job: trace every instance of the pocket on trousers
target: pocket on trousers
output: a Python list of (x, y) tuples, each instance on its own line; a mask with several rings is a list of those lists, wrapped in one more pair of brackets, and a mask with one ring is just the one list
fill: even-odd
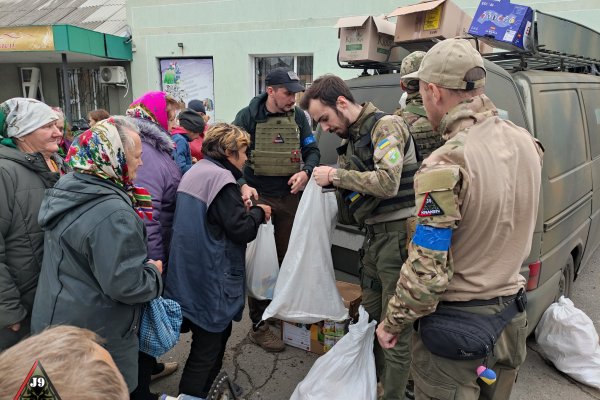
[(442, 400), (456, 400), (456, 387), (451, 384), (439, 382), (430, 376), (432, 375), (425, 376), (419, 371), (414, 368), (410, 368), (415, 382), (415, 394), (422, 391), (428, 398)]
[(245, 281), (242, 275), (231, 275), (225, 278), (223, 290), (227, 298), (237, 298), (243, 295)]

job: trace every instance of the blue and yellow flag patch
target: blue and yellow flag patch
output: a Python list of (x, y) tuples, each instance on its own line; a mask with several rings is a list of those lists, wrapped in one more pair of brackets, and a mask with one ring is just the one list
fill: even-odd
[(378, 143), (377, 149), (378, 147), (378, 149), (382, 150), (391, 144), (388, 138), (387, 138)]

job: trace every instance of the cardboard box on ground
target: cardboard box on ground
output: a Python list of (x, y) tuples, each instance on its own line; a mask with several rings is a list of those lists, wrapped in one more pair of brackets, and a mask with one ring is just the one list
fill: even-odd
[(322, 321), (312, 324), (299, 324), (282, 321), (282, 339), (285, 344), (321, 355), (328, 351), (348, 330), (350, 320), (358, 321), (358, 309), (361, 302), (361, 289), (359, 285), (349, 283), (340, 281), (336, 281), (336, 286), (341, 295), (344, 306), (348, 309), (350, 318), (349, 320), (343, 321)]

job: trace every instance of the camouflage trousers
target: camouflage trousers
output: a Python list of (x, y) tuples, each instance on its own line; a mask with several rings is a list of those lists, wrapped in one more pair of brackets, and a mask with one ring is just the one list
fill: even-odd
[[(406, 242), (406, 220), (402, 220), (372, 225), (367, 225), (367, 233), (361, 251), (361, 271), (362, 303), (371, 319), (375, 319), (379, 322), (385, 318), (389, 299), (394, 295), (401, 268), (407, 257)], [(376, 338), (374, 347), (377, 375), (384, 387), (384, 400), (404, 400), (405, 389), (408, 379), (410, 364), (410, 344), (411, 330), (407, 329), (399, 335), (396, 347), (385, 350), (381, 348)]]
[[(412, 340), (413, 358), (411, 368), (411, 373), (415, 383), (415, 400), (431, 400), (435, 399), (444, 400), (473, 400), (480, 399), (509, 400), (512, 388), (517, 377), (518, 369), (525, 359), (526, 353), (527, 320), (525, 311), (516, 315), (504, 329), (497, 342), (492, 355), (488, 359), (487, 367), (495, 371), (498, 379), (490, 386), (478, 379), (476, 370), (485, 360), (467, 360), (463, 361), (444, 358), (430, 353), (421, 340), (419, 334), (413, 332)], [(468, 307), (461, 307), (462, 310), (480, 314), (493, 314), (502, 310), (504, 305), (495, 304), (491, 305)]]

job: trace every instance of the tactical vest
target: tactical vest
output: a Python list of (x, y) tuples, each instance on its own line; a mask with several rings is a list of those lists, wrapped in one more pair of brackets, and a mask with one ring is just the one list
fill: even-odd
[(283, 116), (269, 116), (265, 122), (257, 122), (255, 130), (255, 146), (251, 153), (250, 163), (255, 175), (276, 176), (290, 176), (300, 171), (301, 163), (300, 136), (300, 131), (295, 119), (295, 110)]
[(426, 112), (423, 106), (413, 103), (409, 103), (402, 111), (400, 115), (403, 117), (407, 124), (416, 146), (417, 152), (422, 160), (426, 158), (436, 149), (440, 147), (443, 143), (442, 137), (434, 131), (428, 120), (417, 123), (415, 122), (423, 117), (427, 118)]
[[(363, 226), (365, 219), (371, 216), (415, 206), (414, 176), (420, 166), (420, 162), (416, 163), (403, 165), (398, 193), (393, 198), (383, 199), (345, 189), (336, 189), (336, 195), (338, 206), (338, 221), (343, 224)], [(338, 154), (344, 162), (340, 167), (347, 170), (357, 170), (362, 172), (375, 170), (375, 166), (373, 158), (374, 152), (374, 146), (371, 140), (371, 133), (377, 122), (388, 113), (376, 112), (368, 117), (360, 128), (358, 137), (342, 146), (337, 148)], [(409, 149), (412, 137), (409, 136), (403, 150), (404, 156)]]

